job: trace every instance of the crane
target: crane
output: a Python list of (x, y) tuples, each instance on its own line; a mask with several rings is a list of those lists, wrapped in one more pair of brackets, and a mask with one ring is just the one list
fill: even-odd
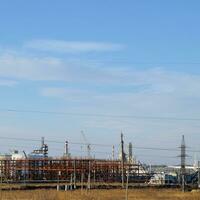
[(83, 138), (84, 142), (86, 146), (87, 157), (90, 158), (91, 158), (91, 146), (89, 142), (87, 140), (85, 135), (83, 131), (81, 131), (81, 134)]

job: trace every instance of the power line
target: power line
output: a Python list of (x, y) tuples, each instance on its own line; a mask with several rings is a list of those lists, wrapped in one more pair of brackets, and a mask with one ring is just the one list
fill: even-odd
[[(168, 156), (162, 155), (146, 154), (135, 154), (136, 157), (140, 156), (145, 157), (159, 157), (172, 158), (176, 158), (177, 160), (177, 156)], [(32, 146), (33, 147), (22, 145), (12, 145), (6, 144), (2, 145), (1, 143), (1, 146), (8, 147), (8, 146), (13, 148), (9, 150), (12, 150), (16, 148), (19, 148), (24, 150), (24, 148), (28, 148), (29, 149), (34, 147)], [(103, 154), (109, 156), (113, 155), (112, 154), (111, 150), (110, 152), (106, 151), (97, 151), (93, 150), (92, 153), (97, 154)], [(64, 150), (63, 148), (59, 148), (51, 147), (50, 150), (61, 152), (65, 151)], [(71, 149), (70, 147), (70, 151), (79, 153), (83, 153), (83, 151), (76, 149)]]
[[(150, 147), (134, 146), (133, 149), (147, 150), (158, 151), (166, 151), (175, 152), (180, 151), (179, 148), (168, 148)], [(33, 142), (40, 142), (40, 140), (38, 139), (19, 138), (2, 137), (1, 135), (0, 139), (20, 141)], [(140, 156), (145, 157), (160, 157), (172, 159), (177, 159), (177, 156), (156, 155), (150, 154), (140, 154), (135, 153), (135, 156), (140, 157)], [(97, 151), (93, 150), (92, 152), (94, 155), (99, 154), (106, 155), (111, 157), (112, 153), (111, 151)], [(32, 146), (33, 147), (22, 145), (0, 145), (3, 146), (12, 146), (14, 150), (16, 147), (24, 150), (24, 148), (28, 148), (29, 149), (34, 147)], [(64, 148), (59, 148), (51, 147), (50, 150), (62, 152), (64, 152)], [(55, 143), (59, 144), (63, 144), (63, 142), (54, 140), (44, 140), (47, 142)], [(72, 152), (83, 153), (83, 151), (76, 149), (71, 149)], [(188, 152), (199, 153), (200, 153), (200, 151), (189, 149), (191, 150), (187, 150)], [(78, 144), (87, 145), (84, 143), (70, 143), (69, 141), (69, 144)], [(90, 144), (93, 145), (105, 146), (105, 144)], [(110, 147), (113, 145), (106, 145), (108, 148), (108, 146)]]
[(27, 110), (9, 109), (0, 109), (0, 112), (4, 112), (19, 113), (24, 113), (41, 114), (58, 115), (67, 116), (84, 117), (91, 117), (108, 118), (130, 118), (135, 119), (152, 120), (164, 120), (181, 121), (200, 121), (200, 118), (185, 118), (173, 117), (151, 116), (147, 116), (141, 115), (143, 116), (131, 115), (119, 115), (105, 114), (101, 114), (83, 113), (79, 113), (63, 112), (49, 111), (31, 110)]
[(142, 156), (140, 157), (157, 157), (164, 158), (162, 157), (172, 159), (177, 159), (177, 156), (170, 156), (160, 155), (146, 154), (137, 154), (134, 156), (138, 157)]
[[(165, 151), (179, 151), (177, 152), (181, 151), (177, 148), (166, 148), (152, 147), (136, 146), (131, 147), (134, 149), (147, 150)], [(6, 137), (0, 136), (0, 139), (10, 140), (25, 141), (29, 142), (33, 141), (35, 142), (39, 142), (42, 140), (29, 138), (22, 138)], [(108, 144), (92, 143), (90, 143), (91, 146), (107, 147), (111, 147), (110, 148), (114, 145)], [(49, 143), (65, 144), (64, 143), (63, 141), (51, 140), (46, 140), (48, 139), (44, 140)], [(69, 144), (74, 145), (87, 145), (86, 143), (78, 142), (68, 142)], [(190, 150), (187, 151), (194, 152), (200, 152), (200, 151)], [(119, 146), (119, 144), (115, 144), (115, 146)]]
[[(180, 151), (179, 148), (168, 148), (152, 147), (138, 146), (134, 146), (132, 147), (133, 149), (148, 150), (162, 151), (166, 151), (179, 152)], [(26, 138), (20, 138), (10, 137), (6, 137), (0, 136), (0, 139), (9, 140), (21, 141), (32, 142), (38, 142), (42, 141), (40, 139)], [(110, 148), (114, 145), (108, 144), (92, 143), (90, 143), (91, 146), (108, 147)], [(51, 140), (45, 140), (46, 142), (51, 143), (64, 144), (64, 142), (63, 141)], [(79, 142), (69, 142), (69, 144), (74, 145), (87, 145), (87, 144)], [(189, 149), (186, 151), (196, 153), (200, 153), (200, 151), (192, 149)], [(115, 144), (115, 146), (119, 146), (119, 144)]]
[(78, 63), (83, 63), (83, 61), (87, 61), (87, 63), (98, 64), (115, 63), (135, 64), (150, 65), (162, 64), (175, 65), (199, 65), (200, 63), (200, 61), (193, 61), (195, 62), (187, 61), (157, 61), (147, 61), (145, 62), (141, 60), (131, 60), (123, 59), (119, 59), (113, 58), (115, 59), (86, 59), (73, 59), (69, 60), (69, 62)]
[[(10, 140), (23, 141), (31, 142), (31, 141), (35, 142), (39, 142), (41, 141), (40, 139), (26, 138), (20, 138), (10, 137), (6, 137), (0, 136), (0, 139)], [(91, 143), (91, 145), (95, 146), (108, 147), (112, 147), (112, 145), (110, 144), (105, 144)], [(64, 144), (64, 142), (63, 141), (53, 140), (49, 140), (45, 139), (46, 142), (51, 143)], [(78, 142), (69, 142), (69, 144), (74, 145), (87, 145), (86, 143)]]
[(161, 148), (157, 147), (159, 148), (155, 147), (147, 147), (139, 146), (135, 146), (131, 148), (136, 149), (150, 150), (154, 150), (158, 151), (156, 150), (161, 151), (181, 151), (179, 149), (175, 148)]

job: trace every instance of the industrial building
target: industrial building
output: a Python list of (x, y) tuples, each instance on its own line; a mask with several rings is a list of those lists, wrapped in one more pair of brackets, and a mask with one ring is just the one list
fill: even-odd
[[(64, 151), (62, 156), (54, 158), (49, 156), (48, 151), (49, 150), (48, 146), (45, 142), (44, 137), (42, 137), (40, 147), (27, 154), (24, 151), (20, 153), (19, 151), (15, 150), (9, 154), (0, 154), (0, 174), (2, 183), (61, 183), (73, 185), (87, 185), (87, 187), (95, 183), (119, 183), (124, 187), (127, 182), (131, 184), (162, 185), (175, 186), (182, 185), (182, 187), (189, 184), (196, 185), (200, 182), (199, 175), (200, 177), (199, 167), (189, 167), (190, 171), (188, 171), (188, 167), (185, 163), (186, 151), (186, 147), (184, 137), (182, 138), (181, 149), (181, 166), (161, 166), (156, 168), (154, 167), (148, 168), (148, 166), (142, 164), (134, 158), (132, 142), (128, 144), (126, 153), (124, 150), (123, 134), (121, 134), (121, 139), (119, 157), (115, 159), (114, 152), (114, 145), (112, 148), (112, 158), (108, 159), (96, 159), (91, 157), (89, 152), (87, 152), (87, 157), (74, 157), (70, 155), (68, 141), (64, 141)], [(90, 145), (87, 144), (86, 149), (90, 152)]]
[[(84, 158), (71, 157), (69, 152), (68, 145), (68, 141), (65, 142), (65, 147), (63, 156), (57, 158), (53, 158), (48, 156), (48, 146), (45, 142), (43, 137), (42, 139), (40, 148), (33, 150), (30, 154), (26, 154), (24, 151), (20, 154), (16, 149), (12, 154), (1, 156), (0, 159), (0, 166), (1, 178), (3, 182), (8, 182), (17, 183), (24, 182), (28, 183), (35, 182), (55, 182), (59, 181), (68, 183), (73, 182), (74, 184), (84, 182), (84, 183), (93, 182), (112, 182), (112, 183), (116, 182), (120, 183), (125, 182), (128, 173), (130, 182), (147, 182), (150, 178), (150, 174), (145, 170), (141, 164), (136, 162), (133, 158), (132, 149), (132, 145), (133, 144), (129, 143), (128, 148), (128, 152), (129, 153), (125, 154), (122, 144), (122, 149), (120, 150), (119, 159), (114, 159), (114, 155), (112, 159), (95, 159), (90, 157)], [(123, 138), (121, 138), (122, 142), (123, 144)]]

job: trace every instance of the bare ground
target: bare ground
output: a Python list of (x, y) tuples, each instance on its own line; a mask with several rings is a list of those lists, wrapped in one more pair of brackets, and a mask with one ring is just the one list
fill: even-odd
[[(70, 191), (66, 192), (62, 191), (57, 192), (56, 190), (43, 190), (21, 191), (4, 191), (0, 192), (0, 200), (125, 200), (125, 190), (115, 189), (117, 190), (95, 190), (87, 191), (85, 190), (81, 192), (80, 190), (70, 192)], [(189, 192), (183, 193), (178, 190), (162, 189), (133, 189), (128, 191), (128, 199), (131, 200), (166, 200), (200, 200), (200, 192), (194, 191), (196, 192)]]

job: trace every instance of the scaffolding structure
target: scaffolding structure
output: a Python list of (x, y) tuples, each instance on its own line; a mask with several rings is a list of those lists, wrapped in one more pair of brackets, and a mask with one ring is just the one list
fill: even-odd
[(141, 168), (140, 164), (136, 164), (124, 163), (124, 169), (122, 169), (122, 165), (120, 160), (109, 160), (87, 159), (76, 159), (68, 158), (58, 159), (44, 158), (42, 159), (32, 159), (10, 160), (8, 159), (0, 160), (0, 172), (3, 182), (7, 182), (16, 183), (24, 182), (28, 183), (35, 182), (58, 182), (56, 181), (65, 182), (72, 182), (72, 179), (74, 184), (84, 182), (86, 183), (91, 182), (103, 182), (108, 183), (121, 182), (122, 170), (126, 177), (129, 173), (129, 182), (147, 182), (150, 178), (148, 173), (144, 172), (141, 173)]

